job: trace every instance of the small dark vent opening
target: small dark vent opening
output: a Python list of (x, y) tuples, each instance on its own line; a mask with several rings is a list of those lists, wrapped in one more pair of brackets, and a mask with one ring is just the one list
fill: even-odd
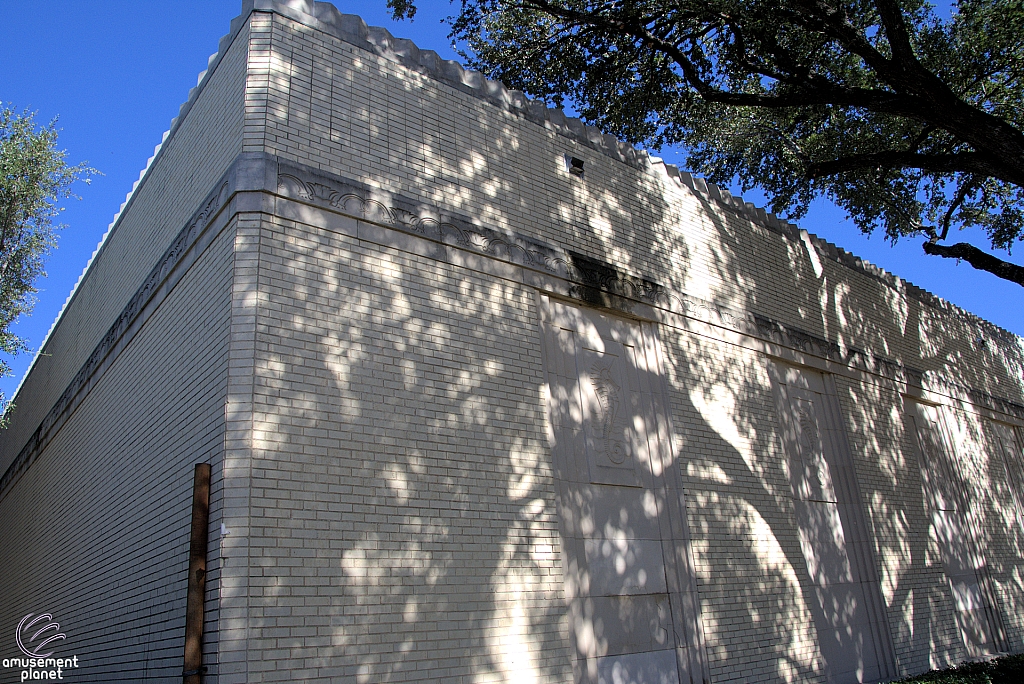
[(584, 161), (576, 157), (566, 155), (566, 165), (569, 172), (574, 175), (580, 177), (584, 176)]

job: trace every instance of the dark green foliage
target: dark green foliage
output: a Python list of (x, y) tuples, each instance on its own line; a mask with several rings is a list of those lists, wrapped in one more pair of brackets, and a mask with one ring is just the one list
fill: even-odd
[(986, 662), (965, 663), (953, 668), (937, 671), (931, 671), (921, 675), (900, 680), (898, 684), (1019, 684), (1024, 681), (1024, 655), (1013, 655)]
[[(67, 166), (64, 152), (56, 148), (57, 131), (52, 123), (44, 127), (38, 128), (31, 113), (16, 114), (12, 109), (5, 107), (0, 110), (0, 351), (12, 355), (26, 349), (26, 342), (10, 331), (10, 327), (20, 315), (30, 313), (34, 302), (34, 281), (43, 274), (43, 258), (56, 243), (56, 230), (63, 226), (53, 224), (61, 209), (56, 205), (60, 199), (72, 196), (69, 188), (77, 178), (87, 180), (94, 171), (84, 165)], [(0, 376), (10, 375), (10, 366), (0, 358)]]
[[(772, 199), (772, 210), (800, 219), (813, 198), (823, 195), (842, 206), (865, 233), (880, 230), (891, 240), (910, 235), (928, 236), (932, 253), (965, 259), (988, 271), (987, 261), (974, 262), (974, 253), (943, 244), (951, 227), (979, 226), (995, 249), (1010, 250), (1024, 230), (1024, 0), (961, 0), (946, 20), (921, 0), (465, 0), (459, 16), (452, 19), (452, 38), (462, 41), (469, 65), (553, 105), (571, 104), (587, 121), (632, 143), (650, 146), (679, 145), (689, 150), (688, 167), (726, 185), (738, 177), (744, 188), (761, 187)], [(412, 0), (388, 0), (395, 16), (411, 16), (415, 9)], [(1007, 263), (999, 275), (1024, 285), (1024, 269)]]

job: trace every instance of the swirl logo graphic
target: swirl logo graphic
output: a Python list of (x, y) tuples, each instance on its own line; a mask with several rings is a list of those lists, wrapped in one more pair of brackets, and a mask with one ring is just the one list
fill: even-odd
[[(66, 635), (59, 632), (60, 627), (51, 614), (47, 613), (40, 614), (34, 617), (31, 613), (22, 618), (18, 625), (16, 636), (17, 645), (24, 654), (31, 658), (47, 658), (54, 652), (40, 653), (52, 642), (66, 639)], [(35, 629), (31, 636), (26, 636)]]

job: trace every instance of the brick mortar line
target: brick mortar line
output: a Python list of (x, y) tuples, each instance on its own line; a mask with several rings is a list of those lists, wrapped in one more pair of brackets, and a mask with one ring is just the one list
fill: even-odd
[(235, 196), (229, 190), (232, 168), (218, 183), (179, 233), (89, 356), (0, 478), (0, 501), (71, 416), (88, 394), (89, 389), (98, 382), (147, 321), (153, 315), (191, 266), (195, 264), (209, 246), (230, 223), (235, 214), (225, 214), (225, 209), (230, 207)]
[(598, 259), (551, 245), (539, 239), (476, 225), (469, 218), (376, 190), (367, 185), (290, 161), (279, 161), (277, 196), (481, 255), (561, 279), (572, 284), (562, 296), (637, 316), (629, 301), (659, 308), (677, 315), (759, 339), (802, 353), (810, 353), (830, 362), (897, 381), (909, 387), (925, 387), (934, 383), (946, 391), (964, 393), (987, 408), (1024, 419), (1024, 405), (952, 382), (935, 372), (921, 371), (866, 349), (850, 346), (843, 350), (839, 344), (752, 311), (741, 311), (698, 298), (635, 275), (628, 274)]

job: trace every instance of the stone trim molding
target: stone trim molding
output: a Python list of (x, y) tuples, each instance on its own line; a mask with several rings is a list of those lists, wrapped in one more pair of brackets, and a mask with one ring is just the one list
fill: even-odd
[[(606, 262), (532, 238), (474, 224), (467, 218), (382, 194), (358, 182), (347, 180), (291, 162), (278, 161), (276, 195), (334, 211), (360, 220), (377, 224), (568, 280), (570, 297), (595, 305), (634, 313), (629, 303), (633, 301), (664, 309), (714, 325), (757, 337), (834, 361), (846, 362), (838, 345), (760, 315), (741, 311), (671, 289), (652, 281), (625, 273)], [(899, 364), (858, 351), (859, 367), (894, 378)]]
[(402, 198), (386, 195), (363, 184), (265, 154), (243, 153), (236, 159), (173, 241), (0, 479), (0, 497), (29, 466), (83, 398), (191, 264), (237, 212), (272, 211), (267, 201), (274, 195), (516, 265), (567, 281), (567, 296), (589, 304), (635, 314), (634, 302), (654, 307), (911, 386), (932, 388), (952, 396), (968, 396), (974, 404), (1024, 420), (1024, 405), (961, 385), (937, 372), (922, 372), (867, 350), (842, 345), (757, 313), (728, 307), (669, 288), (639, 276), (629, 274), (601, 260), (511, 232), (477, 225), (467, 218)]
[[(101, 254), (123, 215), (133, 203), (138, 189), (148, 180), (148, 172), (158, 162), (166, 142), (173, 137), (252, 13), (257, 12), (275, 13), (314, 28), (367, 51), (522, 117), (634, 168), (662, 175), (671, 182), (685, 187), (699, 198), (791, 239), (802, 239), (798, 227), (706, 180), (693, 175), (631, 146), (557, 109), (551, 108), (474, 71), (469, 71), (453, 60), (444, 60), (433, 50), (421, 50), (411, 40), (396, 38), (385, 28), (368, 26), (360, 16), (341, 13), (333, 4), (311, 0), (243, 0), (241, 13), (231, 21), (228, 33), (220, 39), (217, 51), (208, 58), (208, 68), (198, 75), (197, 81), (149, 159), (99, 244), (96, 251), (79, 280), (85, 278), (93, 260)], [(928, 305), (945, 310), (963, 319), (989, 337), (1020, 347), (1020, 341), (1015, 335), (899, 278), (813, 234), (807, 236), (819, 256), (874, 278), (888, 287)], [(63, 313), (76, 297), (77, 283), (47, 336), (53, 332)]]
[[(433, 50), (421, 50), (411, 40), (396, 38), (385, 28), (368, 26), (360, 16), (341, 13), (333, 4), (311, 0), (243, 0), (242, 12), (231, 21), (228, 33), (220, 39), (217, 51), (208, 58), (208, 68), (198, 75), (197, 81), (149, 159), (98, 246), (94, 259), (101, 253), (123, 214), (133, 203), (138, 188), (146, 182), (149, 170), (158, 162), (168, 138), (173, 137), (252, 13), (257, 12), (275, 13), (316, 29), (465, 93), (481, 99), (634, 168), (662, 175), (671, 182), (685, 187), (699, 198), (791, 239), (799, 240), (801, 231), (798, 227), (706, 180), (693, 175), (631, 146), (559, 110), (530, 99), (520, 91), (510, 90), (500, 82), (488, 79), (478, 72), (467, 70), (457, 62), (443, 59)], [(807, 236), (819, 256), (874, 278), (888, 287), (928, 305), (945, 310), (961, 318), (990, 337), (1012, 345), (1021, 343), (1015, 335), (887, 272), (876, 266), (813, 234)], [(65, 310), (77, 295), (77, 284), (64, 305)], [(86, 276), (88, 265), (79, 280)]]
[[(643, 278), (625, 273), (608, 263), (528, 237), (477, 225), (466, 218), (375, 191), (367, 186), (292, 162), (279, 161), (276, 192), (279, 196), (338, 212), (363, 221), (379, 224), (568, 280), (570, 297), (595, 305), (634, 313), (628, 302), (639, 302), (844, 365), (904, 383), (922, 374), (904, 366), (898, 361), (858, 347), (846, 347), (755, 312), (743, 311), (702, 299)], [(1003, 399), (989, 398), (984, 405), (1024, 419), (1024, 407)], [(984, 393), (944, 381), (938, 385), (979, 396)]]
[[(19, 475), (27, 469), (85, 396), (89, 388), (98, 380), (174, 286), (186, 269), (181, 267), (191, 265), (231, 216), (219, 216), (239, 190), (245, 190), (251, 183), (249, 159), (243, 155), (236, 160), (178, 234), (131, 298), (24, 446), (0, 478), (0, 499)], [(216, 222), (217, 230), (209, 230)]]
[(933, 391), (946, 396), (965, 399), (975, 406), (1024, 420), (1024, 406), (1012, 401), (957, 382), (942, 374), (925, 372), (908, 366), (903, 367), (908, 394), (912, 396), (919, 395), (921, 391)]

